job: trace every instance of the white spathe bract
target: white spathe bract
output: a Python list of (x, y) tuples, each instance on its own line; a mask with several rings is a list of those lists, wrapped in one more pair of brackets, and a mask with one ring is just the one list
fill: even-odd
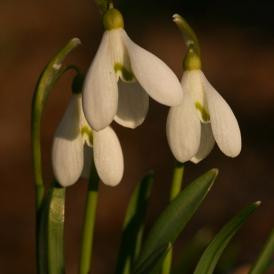
[(83, 96), (83, 109), (87, 120), (91, 127), (97, 130), (101, 130), (110, 124), (113, 119), (118, 123), (126, 127), (134, 128), (140, 125), (144, 120), (148, 110), (148, 98), (147, 94), (160, 103), (169, 106), (174, 106), (180, 104), (183, 96), (180, 84), (176, 76), (166, 64), (157, 57), (134, 43), (128, 36), (123, 28), (106, 30), (96, 55), (88, 71), (84, 85)]
[(184, 92), (184, 100), (179, 106), (171, 107), (168, 115), (167, 124), (167, 136), (170, 147), (176, 159), (181, 162), (191, 161), (197, 163), (204, 159), (212, 150), (216, 142), (222, 152), (229, 157), (235, 157), (241, 152), (241, 135), (238, 123), (230, 107), (217, 91), (213, 88), (204, 75), (202, 71), (198, 70), (189, 70), (185, 71), (181, 81)]
[(82, 108), (82, 100), (81, 95), (76, 95), (74, 94), (70, 100), (68, 107), (57, 129), (54, 137), (52, 153), (52, 159), (54, 175), (60, 184), (65, 187), (69, 186), (75, 183), (81, 176), (85, 177), (89, 177), (93, 160), (98, 174), (103, 183), (112, 186), (117, 185), (122, 179), (124, 167), (122, 150), (116, 134), (109, 126), (102, 131), (92, 131), (85, 119)]

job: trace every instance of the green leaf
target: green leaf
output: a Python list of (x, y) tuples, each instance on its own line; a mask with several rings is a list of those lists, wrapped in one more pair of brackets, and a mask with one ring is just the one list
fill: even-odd
[(60, 274), (65, 273), (64, 266), (64, 229), (65, 207), (65, 188), (55, 186), (50, 190), (49, 195), (50, 196), (49, 200), (47, 222), (47, 236), (48, 248), (47, 246), (48, 254), (48, 272), (51, 274)]
[(214, 238), (203, 253), (196, 267), (194, 274), (209, 274), (213, 273), (217, 263), (225, 248), (236, 233), (247, 219), (254, 211), (260, 204), (260, 202), (255, 202), (244, 209), (238, 214), (230, 221), (226, 224)]
[(139, 265), (133, 270), (133, 274), (145, 274), (152, 273), (155, 268), (156, 265), (160, 265), (159, 264), (163, 259), (169, 251), (171, 247), (171, 243), (167, 243), (169, 244), (165, 244), (159, 247), (154, 251)]
[(141, 182), (137, 185), (131, 197), (127, 210), (123, 227), (123, 231), (116, 270), (116, 274), (126, 273), (130, 273), (131, 268), (133, 262), (140, 251), (143, 236), (144, 222), (145, 217), (149, 198), (150, 198), (151, 190), (154, 179), (154, 175), (151, 171), (149, 174), (145, 176)]
[(169, 242), (173, 244), (188, 222), (192, 217), (203, 201), (213, 184), (218, 172), (215, 168), (202, 175), (184, 189), (166, 208), (162, 213), (153, 226), (146, 240), (142, 249), (139, 257), (136, 263), (137, 266), (142, 264), (150, 255), (155, 250)]
[(274, 262), (274, 257), (273, 259), (274, 253), (274, 229), (273, 229), (268, 238), (259, 256), (252, 267), (249, 273), (252, 274), (258, 274), (265, 273), (269, 266)]
[(38, 273), (43, 274), (61, 274), (65, 272), (64, 269), (64, 224), (65, 202), (65, 188), (58, 187), (57, 183), (53, 183), (55, 184), (50, 188), (46, 197), (42, 205), (41, 212), (39, 236), (39, 255), (40, 253), (39, 262), (39, 269)]

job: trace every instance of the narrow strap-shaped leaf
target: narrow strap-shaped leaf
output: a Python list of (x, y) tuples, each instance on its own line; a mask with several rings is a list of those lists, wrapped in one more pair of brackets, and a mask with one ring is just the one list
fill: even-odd
[(154, 180), (154, 174), (150, 171), (136, 187), (131, 197), (127, 210), (124, 222), (122, 238), (119, 252), (117, 265), (116, 270), (116, 274), (127, 274), (131, 273), (132, 264), (136, 257), (140, 251), (142, 241), (144, 225), (144, 221), (146, 213), (148, 202), (151, 192), (152, 184)]
[(65, 273), (64, 258), (64, 230), (65, 208), (65, 188), (60, 187), (56, 186), (50, 190), (49, 194), (50, 198), (49, 199), (49, 203), (47, 221), (47, 239), (48, 245), (47, 249), (48, 253), (48, 274), (61, 274)]
[(259, 256), (252, 267), (249, 273), (252, 274), (260, 274), (265, 273), (268, 268), (271, 264), (272, 263), (274, 263), (274, 229), (273, 229), (270, 234)]
[(225, 248), (236, 233), (247, 219), (254, 211), (260, 204), (260, 202), (255, 202), (245, 208), (227, 223), (214, 238), (203, 253), (196, 267), (194, 274), (209, 274), (213, 273), (217, 263)]
[(65, 202), (65, 189), (58, 186), (55, 182), (50, 188), (45, 199), (44, 200), (41, 208), (41, 212), (39, 236), (39, 252), (40, 256), (39, 265), (39, 273), (44, 274), (60, 274), (64, 273), (64, 224)]
[(133, 274), (148, 274), (152, 273), (155, 268), (155, 265), (159, 265), (159, 264), (163, 259), (169, 251), (171, 247), (171, 243), (167, 243), (169, 244), (165, 244), (159, 247), (154, 251), (137, 267), (133, 270)]
[(152, 252), (165, 244), (169, 242), (173, 244), (188, 222), (194, 214), (199, 207), (209, 191), (213, 184), (218, 173), (216, 169), (212, 169), (203, 175), (198, 178), (184, 189), (167, 207), (156, 221), (151, 230), (146, 240), (142, 249), (139, 257), (136, 263), (136, 267), (144, 262)]

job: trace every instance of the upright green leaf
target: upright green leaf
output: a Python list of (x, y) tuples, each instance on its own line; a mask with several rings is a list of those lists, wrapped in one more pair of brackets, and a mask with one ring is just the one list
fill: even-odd
[(49, 201), (48, 222), (47, 240), (48, 242), (48, 268), (49, 274), (61, 274), (65, 273), (64, 260), (64, 228), (65, 206), (65, 188), (57, 187), (55, 186), (49, 193), (50, 197)]
[(249, 273), (252, 274), (260, 274), (265, 273), (268, 268), (271, 264), (271, 262), (274, 263), (274, 229), (273, 229), (268, 238), (259, 256), (252, 267)]
[(236, 233), (242, 225), (260, 204), (260, 202), (255, 202), (244, 209), (223, 227), (210, 243), (202, 255), (195, 270), (194, 274), (209, 274), (213, 273), (217, 263), (225, 248)]
[(60, 188), (56, 182), (50, 188), (45, 199), (44, 200), (42, 205), (41, 212), (39, 236), (39, 252), (40, 256), (39, 267), (39, 273), (44, 274), (61, 274), (65, 272), (64, 269), (64, 225), (65, 203), (65, 188)]
[(136, 263), (136, 267), (144, 262), (154, 251), (168, 243), (173, 244), (188, 222), (194, 214), (199, 207), (209, 191), (213, 184), (218, 173), (216, 169), (212, 169), (203, 175), (198, 178), (184, 189), (167, 207), (162, 213), (153, 226), (146, 240), (142, 249), (139, 257)]
[(131, 273), (132, 264), (136, 257), (140, 251), (142, 241), (144, 225), (144, 221), (146, 213), (148, 202), (151, 192), (152, 184), (154, 179), (154, 175), (151, 171), (149, 174), (145, 176), (141, 182), (137, 185), (131, 197), (127, 210), (123, 227), (123, 231), (121, 243), (118, 258), (116, 270), (116, 274), (122, 274)]

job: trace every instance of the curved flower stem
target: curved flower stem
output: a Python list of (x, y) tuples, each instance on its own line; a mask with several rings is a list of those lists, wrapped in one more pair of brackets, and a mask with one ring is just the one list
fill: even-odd
[(97, 203), (98, 193), (98, 188), (99, 178), (96, 171), (94, 164), (93, 166), (89, 180), (87, 197), (86, 204), (85, 213), (85, 217), (82, 232), (81, 254), (80, 257), (80, 269), (79, 274), (86, 274), (90, 273), (91, 260), (93, 244), (93, 238), (95, 222), (96, 214)]
[[(175, 199), (178, 194), (180, 193), (183, 180), (184, 170), (184, 164), (179, 162), (176, 162), (173, 173), (173, 177), (171, 186), (170, 195), (170, 202), (174, 199)], [(168, 252), (163, 262), (162, 271), (161, 273), (164, 274), (169, 274), (171, 270), (172, 260), (172, 247), (171, 247)]]
[(40, 251), (39, 235), (41, 227), (40, 223), (41, 213), (41, 208), (44, 197), (44, 185), (42, 171), (41, 141), (40, 137), (41, 129), (41, 124), (42, 116), (47, 100), (49, 94), (55, 84), (60, 77), (68, 70), (72, 68), (75, 69), (75, 67), (67, 66), (69, 67), (63, 67), (62, 63), (66, 56), (76, 47), (81, 44), (80, 40), (77, 38), (73, 38), (56, 54), (45, 68), (41, 74), (38, 80), (32, 100), (31, 121), (32, 154), (34, 174), (36, 207), (36, 241), (37, 263), (37, 273), (43, 273), (42, 265), (41, 261), (43, 261), (43, 255)]

